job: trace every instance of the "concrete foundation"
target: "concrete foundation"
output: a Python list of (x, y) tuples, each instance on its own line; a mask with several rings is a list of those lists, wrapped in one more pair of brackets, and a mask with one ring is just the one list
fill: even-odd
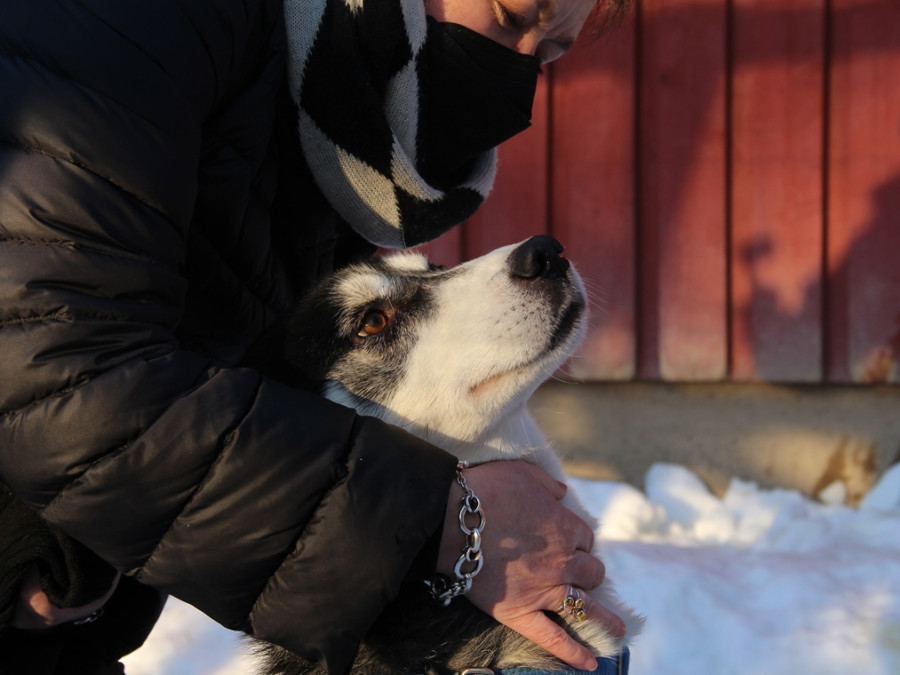
[(885, 469), (900, 459), (900, 387), (855, 387), (787, 386), (757, 384), (566, 383), (553, 381), (544, 385), (532, 398), (530, 408), (574, 476), (625, 480), (641, 488), (646, 471), (654, 462), (674, 462), (696, 471), (716, 494), (722, 495), (733, 476), (755, 482), (764, 487), (787, 487), (824, 500), (857, 504)]

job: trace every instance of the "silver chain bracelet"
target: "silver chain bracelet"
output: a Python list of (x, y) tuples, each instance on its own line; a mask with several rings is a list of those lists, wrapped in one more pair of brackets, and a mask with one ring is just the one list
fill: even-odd
[[(425, 582), (433, 598), (444, 606), (448, 606), (452, 599), (468, 592), (471, 588), (473, 579), (481, 570), (484, 562), (481, 550), (481, 533), (485, 525), (486, 519), (479, 499), (468, 486), (462, 473), (463, 469), (468, 468), (468, 462), (460, 461), (457, 466), (457, 482), (463, 489), (465, 493), (462, 499), (458, 519), (460, 529), (467, 539), (453, 570), (455, 579), (450, 579), (447, 575), (437, 574), (434, 580)], [(477, 524), (470, 527), (467, 522), (469, 516), (477, 516)], [(464, 572), (463, 567), (470, 565)]]

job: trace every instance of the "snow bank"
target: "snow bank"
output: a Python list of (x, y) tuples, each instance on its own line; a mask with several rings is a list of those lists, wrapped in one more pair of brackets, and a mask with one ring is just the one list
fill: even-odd
[[(600, 520), (608, 574), (615, 582), (621, 596), (647, 616), (647, 626), (633, 650), (631, 675), (895, 675), (900, 673), (900, 465), (888, 472), (857, 509), (814, 502), (791, 490), (761, 490), (754, 484), (735, 479), (723, 499), (715, 498), (697, 476), (681, 466), (657, 464), (648, 471), (645, 493), (625, 484), (572, 479), (573, 487)], [(129, 675), (244, 675), (253, 672), (237, 638), (185, 604), (171, 600), (161, 622), (145, 646), (126, 660)]]

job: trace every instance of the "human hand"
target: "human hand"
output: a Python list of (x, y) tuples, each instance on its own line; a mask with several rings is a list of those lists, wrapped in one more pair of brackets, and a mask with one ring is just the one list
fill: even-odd
[(110, 588), (104, 596), (84, 606), (69, 608), (59, 608), (53, 605), (41, 588), (39, 573), (36, 566), (32, 566), (23, 579), (20, 587), (18, 601), (11, 625), (16, 628), (32, 630), (41, 630), (67, 623), (82, 620), (89, 617), (104, 606), (116, 589), (120, 575), (117, 574)]
[[(466, 470), (464, 476), (468, 485), (479, 498), (485, 514), (485, 526), (481, 544), (484, 564), (466, 597), (481, 609), (573, 667), (588, 670), (596, 669), (596, 659), (591, 650), (570, 636), (544, 613), (559, 610), (570, 585), (587, 591), (599, 586), (605, 577), (605, 566), (589, 552), (593, 544), (593, 532), (587, 524), (560, 503), (568, 488), (536, 466), (522, 461), (489, 462)], [(460, 553), (463, 538), (458, 526), (459, 501), (463, 490), (457, 486), (451, 491), (437, 571), (445, 573), (452, 569)], [(626, 632), (622, 619), (584, 595), (586, 616), (604, 624), (613, 636), (620, 637)]]

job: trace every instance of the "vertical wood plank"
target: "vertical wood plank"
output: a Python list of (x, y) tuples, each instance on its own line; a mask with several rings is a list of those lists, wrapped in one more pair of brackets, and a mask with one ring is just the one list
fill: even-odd
[(726, 376), (728, 355), (726, 316), (726, 98), (726, 4), (721, 0), (645, 0), (641, 4), (639, 191), (641, 308), (640, 373), (644, 378), (674, 380), (719, 380)]
[(818, 381), (822, 375), (823, 135), (825, 0), (784, 0), (776, 5), (766, 0), (734, 0), (732, 43), (731, 265), (732, 377), (739, 380)]
[(531, 128), (502, 144), (499, 150), (498, 170), (493, 190), (478, 212), (466, 222), (463, 239), (465, 259), (474, 258), (501, 246), (519, 241), (548, 231), (547, 217), (548, 205), (548, 133), (549, 81), (553, 72), (547, 68), (540, 79), (534, 102)]
[(828, 252), (829, 280), (828, 364), (831, 381), (877, 382), (900, 382), (900, 216), (900, 33), (900, 4), (893, 0), (833, 0), (834, 14), (831, 25), (833, 50), (830, 89)]
[(634, 20), (630, 19), (600, 38), (584, 37), (567, 56), (554, 64), (551, 118), (551, 233), (566, 246), (566, 255), (576, 264), (586, 283), (590, 297), (591, 327), (583, 346), (567, 368), (577, 378), (616, 380), (633, 378), (635, 371), (636, 336), (635, 325), (635, 196), (634, 192), (635, 96)]

